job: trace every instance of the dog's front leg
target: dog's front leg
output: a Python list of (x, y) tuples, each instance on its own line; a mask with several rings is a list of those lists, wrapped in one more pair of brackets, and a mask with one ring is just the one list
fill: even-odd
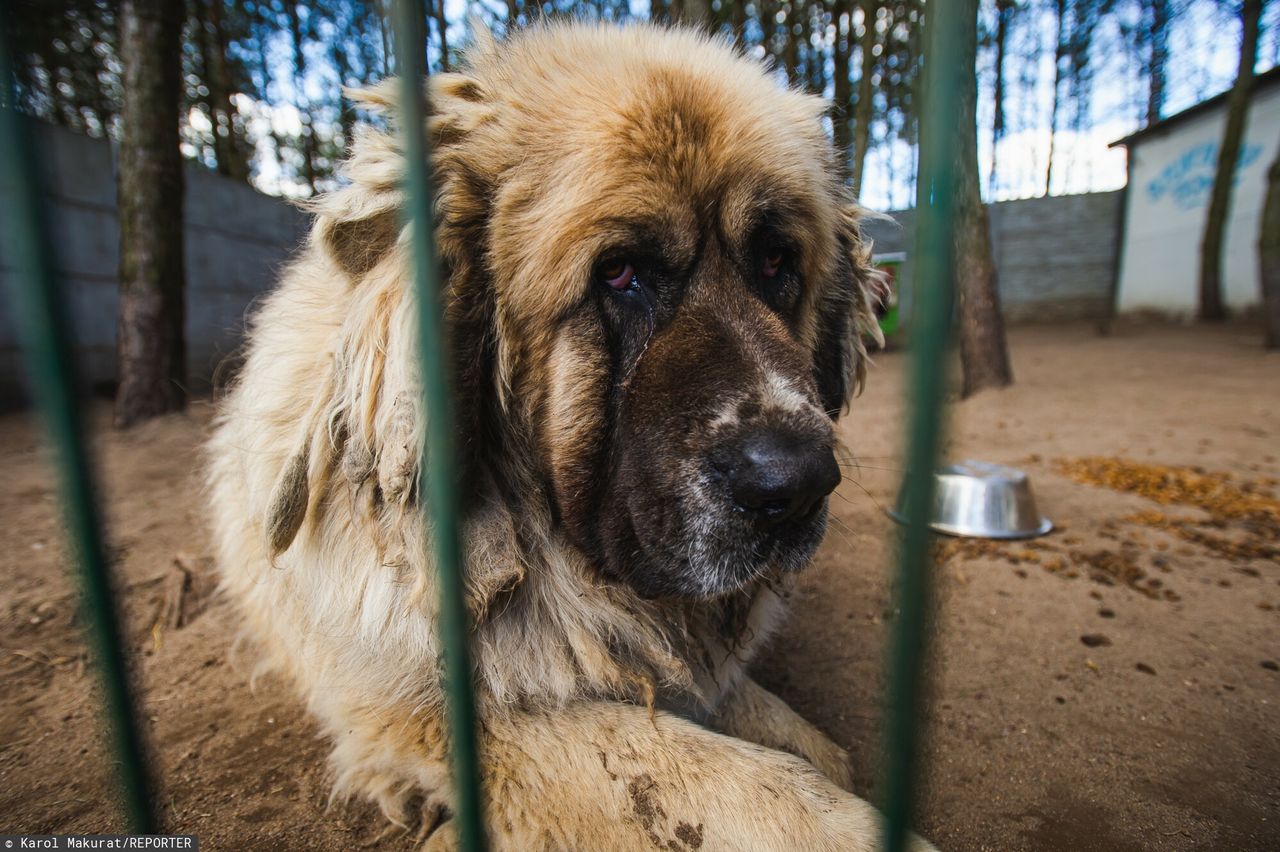
[[(881, 821), (878, 812), (866, 802), (836, 787), (803, 759), (704, 729), (682, 718), (622, 703), (584, 703), (545, 713), (516, 713), (486, 720), (481, 741), (488, 825), (495, 850), (569, 849), (574, 850), (787, 850), (794, 849), (854, 852), (876, 848)], [(427, 848), (450, 849), (455, 843), (452, 826), (446, 823), (432, 837)]]
[(850, 758), (847, 752), (797, 713), (782, 700), (747, 677), (743, 677), (722, 700), (710, 722), (713, 727), (731, 736), (796, 755), (805, 759), (843, 790), (852, 791)]

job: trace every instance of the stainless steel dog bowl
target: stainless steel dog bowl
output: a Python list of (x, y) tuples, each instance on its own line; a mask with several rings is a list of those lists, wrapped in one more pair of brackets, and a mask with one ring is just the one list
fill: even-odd
[[(987, 462), (969, 460), (937, 470), (934, 502), (929, 527), (935, 531), (954, 536), (999, 539), (1029, 538), (1045, 534), (1052, 529), (1052, 523), (1039, 514), (1028, 478), (1022, 470)], [(888, 514), (903, 524), (903, 495), (899, 494), (898, 506)]]

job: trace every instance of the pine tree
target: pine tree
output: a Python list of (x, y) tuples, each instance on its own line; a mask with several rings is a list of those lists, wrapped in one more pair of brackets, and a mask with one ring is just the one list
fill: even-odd
[(178, 135), (180, 97), (181, 5), (147, 0), (130, 0), (121, 4), (120, 29), (123, 88), (118, 176), (118, 196), (120, 235), (120, 294), (117, 344), (119, 387), (115, 402), (115, 423), (122, 428), (183, 407), (185, 378), (183, 230), (183, 177)]
[(976, 69), (978, 0), (963, 0), (973, 8), (966, 10), (966, 21), (973, 20), (972, 31), (967, 27), (954, 35), (960, 42), (959, 126), (956, 141), (956, 213), (955, 251), (959, 341), (963, 378), (962, 396), (967, 397), (983, 389), (1008, 386), (1013, 381), (1000, 304), (987, 212), (981, 198), (977, 149), (977, 78)]

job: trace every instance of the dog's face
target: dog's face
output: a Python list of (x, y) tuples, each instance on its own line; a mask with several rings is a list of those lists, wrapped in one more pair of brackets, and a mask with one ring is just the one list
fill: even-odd
[[(580, 28), (529, 32), (509, 44), (482, 50), (467, 73), (439, 78), (433, 89), (441, 222), (438, 233), (455, 297), (454, 317), (465, 408), (487, 393), (502, 398), (502, 417), (519, 419), (566, 536), (606, 574), (648, 596), (708, 597), (733, 590), (755, 578), (805, 566), (825, 532), (828, 496), (840, 480), (831, 424), (861, 374), (860, 326), (868, 320), (866, 256), (852, 207), (838, 184), (819, 100), (786, 89), (757, 64), (688, 32)], [(480, 340), (486, 341), (492, 369), (481, 370)]]
[[(690, 209), (689, 225), (663, 240), (638, 238), (610, 251), (593, 274), (593, 295), (566, 328), (551, 363), (552, 393), (547, 427), (557, 503), (572, 538), (608, 571), (648, 595), (706, 596), (736, 588), (756, 576), (804, 566), (824, 534), (827, 496), (840, 480), (830, 419), (825, 413), (801, 330), (805, 278), (801, 242), (771, 219), (729, 214), (729, 223), (695, 219)], [(605, 364), (588, 390), (581, 382), (584, 362)]]
[(671, 72), (650, 77), (628, 101), (630, 108), (603, 114), (601, 137), (574, 152), (577, 174), (612, 176), (588, 193), (568, 180), (541, 193), (534, 205), (573, 210), (564, 229), (545, 238), (582, 258), (575, 267), (576, 302), (566, 306), (536, 373), (544, 397), (536, 412), (557, 506), (568, 534), (607, 572), (650, 596), (708, 596), (729, 590), (767, 572), (796, 569), (806, 564), (824, 533), (827, 496), (840, 480), (831, 425), (814, 366), (817, 303), (843, 270), (831, 265), (836, 243), (821, 140), (804, 138), (816, 118), (741, 112), (724, 106), (722, 93), (698, 80)]

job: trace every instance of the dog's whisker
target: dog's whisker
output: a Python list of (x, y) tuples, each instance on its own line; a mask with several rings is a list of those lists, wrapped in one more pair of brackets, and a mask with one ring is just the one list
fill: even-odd
[[(853, 484), (859, 489), (869, 498), (879, 511), (884, 511), (884, 507), (876, 497), (871, 492), (855, 479), (848, 479), (847, 481)], [(852, 504), (852, 501), (849, 501), (841, 495), (843, 499)], [(839, 490), (833, 493), (839, 494)]]
[(852, 463), (847, 463), (837, 462), (841, 467), (851, 470), (868, 470), (889, 472), (898, 473), (904, 473), (905, 471), (899, 468), (880, 466)]
[(846, 542), (852, 544), (856, 543), (858, 539), (866, 538), (865, 534), (859, 533), (853, 530), (848, 524), (838, 517), (834, 515), (829, 515), (829, 520), (833, 522), (836, 526), (834, 528), (839, 534), (843, 536)]
[(851, 451), (843, 444), (836, 445), (841, 453), (848, 456), (850, 459), (861, 460), (879, 460), (896, 459), (900, 458), (900, 454), (892, 454), (872, 455), (856, 454)]

